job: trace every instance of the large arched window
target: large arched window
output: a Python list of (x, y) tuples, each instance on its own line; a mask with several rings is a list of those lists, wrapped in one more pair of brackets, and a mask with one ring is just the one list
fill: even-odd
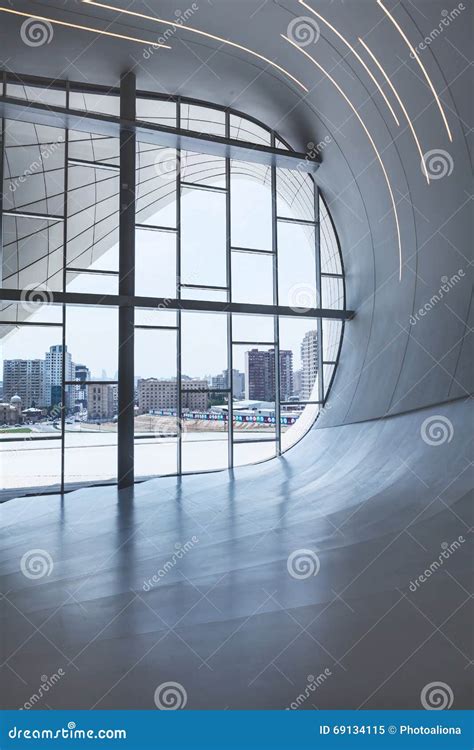
[[(292, 446), (312, 426), (328, 394), (339, 355), (345, 315), (344, 282), (340, 251), (333, 223), (313, 177), (304, 169), (247, 161), (240, 154), (219, 155), (151, 143), (137, 133), (134, 292), (127, 304), (134, 308), (133, 345), (135, 387), (133, 456), (136, 478), (223, 469), (270, 459)], [(94, 113), (103, 121), (119, 117), (118, 92), (61, 84), (42, 85), (12, 78), (5, 83), (4, 98), (39, 104), (37, 122), (34, 117), (5, 119), (3, 135), (3, 291), (0, 323), (3, 366), (3, 389), (0, 444), (5, 490), (15, 493), (27, 489), (54, 489), (117, 480), (118, 368), (119, 289), (120, 137), (93, 130)], [(195, 101), (138, 93), (135, 116), (142, 122), (257, 146), (291, 152), (272, 130), (238, 113)], [(66, 108), (93, 118), (89, 130), (43, 124), (41, 105)], [(320, 309), (342, 312), (334, 317), (311, 316)]]

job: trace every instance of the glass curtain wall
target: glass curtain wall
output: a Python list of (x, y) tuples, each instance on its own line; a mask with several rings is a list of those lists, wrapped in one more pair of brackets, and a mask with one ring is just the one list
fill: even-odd
[[(334, 379), (343, 333), (343, 321), (301, 316), (311, 308), (345, 309), (344, 276), (337, 236), (328, 210), (312, 178), (305, 173), (183, 150), (160, 147), (138, 139), (136, 159), (136, 233), (134, 353), (135, 380), (134, 457), (136, 478), (223, 469), (273, 458), (295, 443), (312, 425)], [(118, 356), (118, 307), (106, 302), (118, 294), (119, 264), (119, 138), (11, 120), (2, 121), (3, 204), (2, 209), (2, 288), (24, 291), (25, 301), (1, 303), (0, 322), (3, 386), (0, 408), (0, 459), (4, 490), (9, 492), (48, 491), (117, 480)], [(213, 106), (142, 94), (137, 96), (137, 119), (277, 148), (287, 148), (270, 130), (246, 117)], [(113, 116), (118, 116), (118, 92), (82, 90), (73, 85), (43, 87), (6, 81), (6, 96)], [(205, 310), (213, 302), (276, 306), (279, 315), (240, 314)], [(67, 293), (64, 304), (52, 303), (55, 291)], [(182, 309), (181, 301), (199, 302), (199, 310)], [(97, 303), (81, 303), (81, 295), (96, 295)], [(34, 302), (25, 295), (35, 290)]]

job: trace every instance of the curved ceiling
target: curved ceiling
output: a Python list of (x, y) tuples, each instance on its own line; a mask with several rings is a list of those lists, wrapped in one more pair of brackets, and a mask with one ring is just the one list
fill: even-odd
[[(54, 24), (48, 42), (34, 47), (20, 33), (26, 18), (6, 13), (0, 14), (3, 69), (115, 86), (122, 71), (134, 68), (139, 88), (196, 97), (235, 108), (264, 121), (299, 151), (324, 141), (317, 179), (325, 194), (340, 237), (347, 280), (347, 305), (358, 313), (346, 328), (343, 352), (328, 407), (317, 426), (331, 425), (380, 417), (454, 399), (469, 392), (469, 352), (466, 334), (470, 311), (470, 235), (469, 76), (470, 8), (459, 2), (455, 15), (436, 0), (397, 3), (362, 0), (347, 3), (313, 1), (263, 2), (251, 0), (191, 3), (179, 13), (170, 1), (160, 2), (160, 17), (180, 23), (179, 28), (141, 17), (78, 2), (18, 2), (14, 9), (139, 39), (166, 42), (172, 49), (155, 49), (149, 45)], [(430, 42), (418, 51), (422, 70), (399, 30), (417, 47), (427, 36)], [(136, 14), (152, 15), (147, 3), (138, 0), (126, 6)], [(187, 26), (235, 43), (238, 47), (191, 31)], [(436, 152), (423, 169), (419, 153)]]

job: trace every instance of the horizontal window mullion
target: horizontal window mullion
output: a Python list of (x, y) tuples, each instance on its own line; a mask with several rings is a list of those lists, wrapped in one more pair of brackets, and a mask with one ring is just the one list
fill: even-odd
[(79, 268), (66, 266), (65, 270), (68, 273), (74, 273), (96, 275), (119, 276), (119, 271), (107, 270), (90, 269), (84, 268)]
[(3, 216), (8, 216), (16, 218), (37, 219), (54, 222), (64, 222), (64, 216), (31, 212), (23, 212), (20, 210), (5, 210), (2, 212)]
[(136, 229), (152, 231), (160, 232), (175, 233), (178, 231), (176, 228), (169, 227), (157, 225), (151, 225), (136, 223), (135, 226)]
[(181, 181), (180, 185), (182, 189), (194, 189), (215, 192), (227, 193), (227, 188), (197, 183), (187, 182)]
[(68, 158), (68, 166), (88, 167), (92, 168), (101, 169), (107, 171), (113, 171), (118, 173), (120, 170), (120, 165), (109, 164), (105, 162), (94, 161), (84, 160), (86, 159)]
[(101, 381), (85, 380), (79, 381), (75, 380), (71, 381), (67, 380), (68, 381), (64, 381), (64, 385), (77, 386), (90, 385), (94, 386), (109, 385), (118, 385), (118, 381)]
[(162, 297), (149, 297), (73, 292), (48, 292), (48, 301), (44, 302), (40, 297), (42, 289), (32, 290), (0, 289), (0, 300), (24, 303), (29, 302), (35, 302), (39, 304), (69, 304), (78, 306), (85, 305), (93, 306), (150, 308), (156, 310), (174, 310), (217, 313), (229, 313), (247, 315), (277, 316), (290, 318), (309, 319), (323, 318), (341, 320), (348, 320), (354, 317), (354, 311), (342, 309), (316, 308), (296, 308), (287, 306), (217, 301), (190, 300)]

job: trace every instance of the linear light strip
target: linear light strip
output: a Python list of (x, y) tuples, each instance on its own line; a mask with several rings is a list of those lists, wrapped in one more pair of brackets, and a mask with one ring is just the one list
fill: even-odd
[(392, 204), (398, 240), (399, 270), (399, 279), (401, 282), (402, 274), (402, 253), (400, 229), (397, 210), (395, 200), (386, 169), (373, 139), (366, 125), (354, 105), (333, 77), (304, 49), (283, 34), (280, 36), (287, 41), (301, 53), (305, 55), (333, 84), (351, 108), (362, 126), (371, 144), (382, 169), (386, 181)]
[(366, 50), (385, 78), (392, 90), (404, 114), (412, 133), (421, 158), (422, 169), (423, 169), (428, 184), (430, 184), (429, 175), (426, 167), (424, 155), (414, 127), (406, 109), (402, 101), (391, 80), (379, 61), (362, 38), (359, 37), (359, 41)]
[(243, 51), (263, 61), (285, 75), (300, 87), (303, 91), (308, 92), (307, 87), (303, 84), (286, 69), (259, 53), (255, 51), (237, 43), (190, 26), (163, 19), (157, 17), (95, 1), (96, 0), (82, 0), (83, 3), (97, 7), (140, 18), (179, 29), (183, 29), (192, 33), (197, 34)]
[(414, 47), (411, 43), (394, 17), (383, 4), (381, 0), (377, 0), (378, 5), (381, 7), (400, 34), (409, 48), (412, 54), (422, 71), (426, 79), (435, 99), (443, 120), (450, 142), (454, 141), (453, 140), (449, 125), (440, 100), (438, 95), (430, 78)]
[(393, 117), (398, 127), (400, 125), (399, 121), (392, 106), (377, 80), (363, 59), (354, 48), (340, 32), (320, 14), (316, 11), (303, 0), (299, 0), (300, 3), (311, 12), (332, 30), (343, 42), (351, 51), (359, 62), (364, 68), (369, 76), (376, 86), (379, 92), (383, 98)]
[(23, 12), (4, 7), (0, 7), (0, 12), (4, 12), (19, 16), (36, 19), (50, 23), (59, 25), (75, 29), (91, 32), (98, 34), (135, 42), (142, 44), (146, 44), (167, 49), (171, 49), (170, 45), (160, 44), (146, 40), (94, 28), (67, 22), (40, 15)]

